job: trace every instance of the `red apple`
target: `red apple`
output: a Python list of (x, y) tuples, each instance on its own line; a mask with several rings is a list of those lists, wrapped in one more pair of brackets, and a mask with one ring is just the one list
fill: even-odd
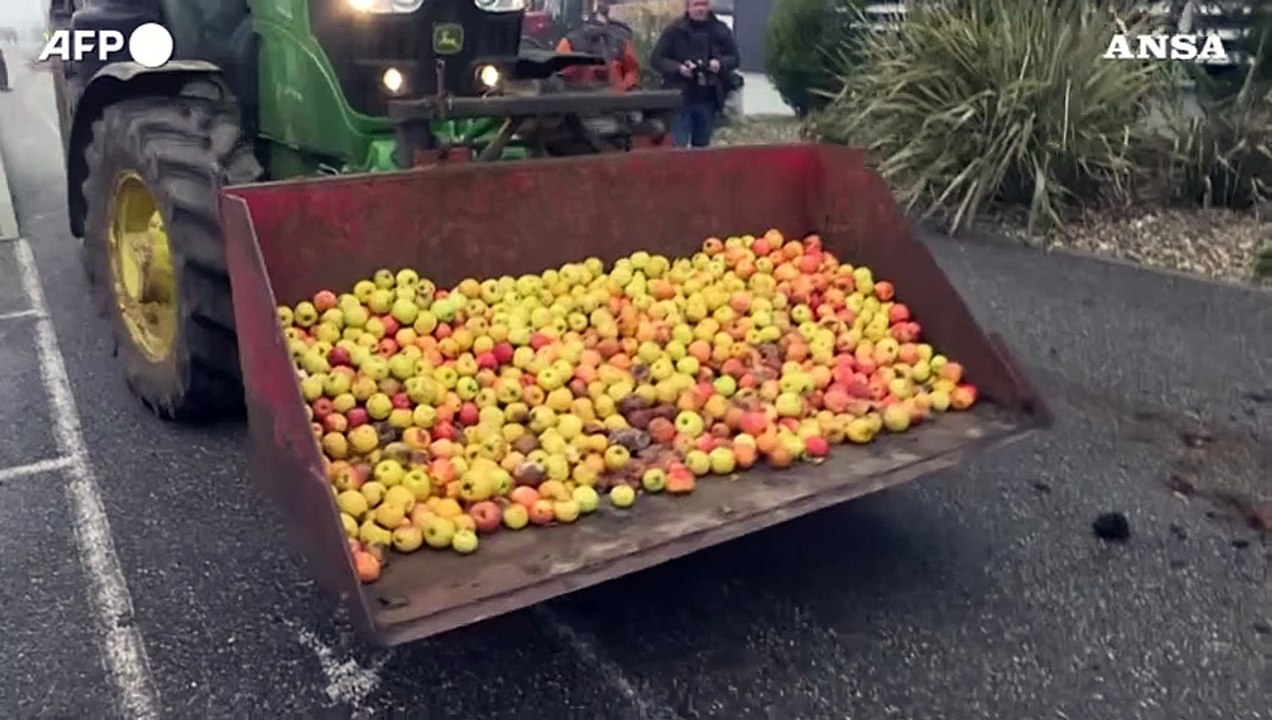
[(387, 338), (391, 338), (395, 337), (401, 328), (401, 324), (396, 318), (391, 315), (380, 316), (380, 319), (385, 329), (385, 335)]
[(684, 494), (692, 492), (696, 483), (694, 474), (683, 463), (674, 463), (667, 469), (666, 486), (666, 492), (673, 494)]
[(826, 457), (829, 453), (829, 442), (823, 437), (819, 436), (805, 437), (805, 448), (808, 455), (817, 458)]
[(837, 365), (832, 371), (832, 387), (836, 386), (840, 386), (846, 389), (852, 385), (854, 381), (856, 373), (852, 368), (845, 365)]
[(479, 410), (475, 404), (471, 402), (465, 402), (461, 407), (458, 414), (458, 418), (461, 425), (468, 426), (476, 425), (479, 419)]
[(342, 433), (346, 431), (349, 425), (347, 417), (343, 413), (332, 412), (326, 416), (322, 422), (324, 427), (327, 432), (335, 432)]
[(348, 366), (352, 363), (349, 351), (343, 347), (338, 346), (332, 348), (329, 352), (327, 358), (328, 362), (333, 366)]
[(841, 413), (845, 411), (851, 401), (851, 397), (841, 385), (831, 385), (823, 395), (823, 406), (828, 410), (835, 413)]
[(432, 431), (432, 435), (435, 439), (442, 440), (448, 440), (452, 441), (456, 439), (458, 435), (452, 423), (448, 421), (442, 421), (438, 420), (435, 425)]
[(963, 372), (963, 367), (960, 363), (954, 362), (947, 362), (940, 370), (938, 374), (940, 378), (956, 383), (961, 383)]
[(470, 508), (469, 513), (473, 519), (479, 532), (489, 533), (498, 529), (502, 520), (502, 509), (492, 501), (481, 501), (476, 503)]
[(528, 485), (520, 485), (512, 490), (509, 497), (514, 503), (522, 505), (528, 510), (541, 498), (536, 488)]
[(767, 418), (763, 412), (754, 411), (745, 413), (739, 423), (739, 429), (744, 433), (753, 436), (757, 436), (763, 433), (768, 427), (769, 423)]
[(365, 409), (361, 407), (354, 407), (345, 414), (350, 428), (358, 427), (368, 423), (370, 419), (369, 415)]
[(920, 357), (918, 350), (918, 346), (912, 342), (907, 342), (900, 347), (898, 355), (898, 359), (903, 363), (910, 365), (914, 365), (919, 361)]
[(476, 355), (476, 362), (479, 368), (493, 370), (499, 365), (498, 360), (493, 352), (484, 352)]
[(950, 406), (957, 410), (964, 410), (970, 408), (976, 401), (978, 393), (976, 387), (970, 384), (960, 384), (950, 394)]
[[(546, 335), (540, 332), (536, 332), (531, 335), (530, 342), (531, 348), (536, 351), (551, 343), (553, 341)], [(532, 523), (534, 520), (534, 515), (532, 511)]]
[(389, 337), (385, 337), (379, 341), (376, 353), (384, 357), (390, 357), (397, 353), (399, 349), (397, 342)]
[(338, 303), (338, 298), (336, 294), (329, 290), (321, 290), (315, 294), (312, 301), (314, 306), (320, 314), (328, 310), (337, 307)]
[(501, 365), (507, 364), (512, 361), (515, 349), (511, 343), (504, 341), (495, 345), (492, 352), (494, 353), (497, 362)]
[(552, 501), (544, 499), (537, 499), (529, 509), (530, 519), (531, 523), (537, 525), (547, 525), (551, 523), (555, 520), (555, 513)]
[(402, 409), (413, 409), (414, 405), (408, 394), (404, 392), (398, 392), (392, 396), (391, 400), (393, 408)]
[(331, 399), (324, 397), (320, 397), (312, 403), (313, 419), (317, 422), (321, 423), (324, 419), (334, 411)]

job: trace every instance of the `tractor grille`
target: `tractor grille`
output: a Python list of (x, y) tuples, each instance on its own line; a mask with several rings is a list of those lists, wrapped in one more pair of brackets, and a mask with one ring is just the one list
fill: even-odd
[(312, 29), (334, 69), (349, 105), (358, 112), (375, 116), (386, 116), (389, 95), (382, 85), (383, 74), (390, 67), (398, 69), (407, 79), (406, 95), (417, 97), (433, 95), (437, 90), (436, 68), (432, 45), (433, 26), (438, 23), (456, 23), (465, 29), (464, 47), (458, 54), (446, 56), (445, 83), (448, 91), (462, 96), (475, 93), (474, 65), (480, 59), (511, 58), (516, 56), (520, 45), (521, 13), (486, 13), (471, 2), (425, 3), (422, 9), (409, 15), (376, 15), (351, 17), (345, 9), (345, 3), (337, 0), (310, 0)]

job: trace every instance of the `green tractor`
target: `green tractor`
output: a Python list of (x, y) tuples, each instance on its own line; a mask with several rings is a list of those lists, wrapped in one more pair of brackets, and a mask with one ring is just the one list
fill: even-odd
[(85, 265), (102, 308), (114, 324), (118, 352), (132, 390), (158, 415), (172, 419), (214, 416), (241, 408), (242, 396), (237, 340), (218, 209), (218, 192), (224, 186), (335, 173), (398, 170), (439, 162), (587, 154), (666, 144), (668, 117), (681, 103), (678, 93), (663, 91), (618, 92), (564, 87), (558, 71), (575, 64), (600, 64), (600, 57), (521, 48), (524, 0), (51, 0), (50, 27), (55, 30), (115, 30), (126, 37), (145, 23), (161, 24), (173, 38), (173, 59), (157, 67), (142, 66), (125, 50), (116, 57), (54, 63), (55, 91), (66, 158), (67, 191), (71, 232), (84, 240)]

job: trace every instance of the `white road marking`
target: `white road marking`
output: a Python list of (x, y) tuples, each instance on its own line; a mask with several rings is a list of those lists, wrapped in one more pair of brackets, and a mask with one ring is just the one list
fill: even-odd
[(5, 313), (0, 313), (0, 321), (33, 317), (39, 317), (40, 313), (35, 310), (29, 310), (16, 311)]
[(380, 672), (390, 656), (386, 651), (370, 668), (364, 667), (351, 657), (340, 662), (334, 650), (309, 629), (301, 628), (297, 632), (300, 644), (315, 653), (326, 682), (324, 692), (333, 703), (345, 705), (358, 717), (371, 713), (365, 705), (367, 699), (379, 688), (381, 681)]
[(71, 457), (61, 457), (52, 459), (48, 459), (28, 464), (0, 469), (0, 483), (17, 478), (57, 471), (71, 466), (75, 459)]
[(595, 670), (597, 675), (609, 684), (614, 691), (634, 707), (642, 720), (677, 720), (680, 716), (670, 708), (642, 695), (624, 670), (614, 661), (603, 653), (596, 641), (586, 634), (578, 631), (545, 604), (533, 606), (532, 611), (543, 619), (547, 627), (582, 660), (585, 665)]
[(81, 426), (76, 404), (54, 326), (49, 314), (35, 257), (25, 239), (17, 239), (15, 246), (22, 284), (30, 306), (40, 316), (35, 325), (36, 344), (42, 380), (52, 408), (54, 436), (60, 451), (67, 459), (68, 493), (74, 517), (77, 548), (89, 582), (90, 600), (97, 615), (107, 669), (118, 691), (121, 715), (136, 720), (159, 718), (159, 701), (142, 636), (133, 623), (133, 604), (120, 564)]

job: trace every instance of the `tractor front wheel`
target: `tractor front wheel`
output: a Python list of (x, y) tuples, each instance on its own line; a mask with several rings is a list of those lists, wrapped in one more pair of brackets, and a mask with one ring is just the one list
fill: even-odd
[(221, 415), (241, 409), (242, 393), (232, 302), (218, 211), (218, 187), (258, 180), (262, 171), (241, 133), (238, 107), (219, 85), (203, 80), (187, 83), (175, 97), (138, 97), (109, 106), (95, 123), (87, 154), (88, 175), (84, 187), (87, 209), (84, 244), (85, 265), (100, 306), (113, 324), (116, 346), (129, 386), (153, 412), (169, 420)]

